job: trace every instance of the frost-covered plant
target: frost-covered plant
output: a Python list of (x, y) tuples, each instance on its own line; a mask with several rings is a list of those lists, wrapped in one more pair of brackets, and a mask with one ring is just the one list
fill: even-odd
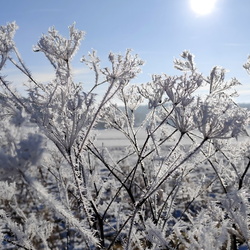
[[(225, 81), (225, 69), (215, 66), (208, 77), (203, 76), (196, 67), (193, 54), (185, 50), (181, 55), (182, 59), (176, 59), (173, 66), (182, 72), (178, 76), (160, 75), (153, 75), (150, 82), (141, 85), (130, 83), (141, 72), (142, 60), (129, 49), (124, 55), (110, 53), (108, 59), (111, 66), (103, 68), (95, 50), (80, 59), (94, 74), (92, 88), (87, 92), (80, 83), (75, 82), (72, 70), (72, 61), (84, 36), (84, 32), (76, 30), (75, 25), (69, 26), (69, 38), (63, 38), (55, 28), (49, 29), (48, 34), (43, 36), (34, 47), (34, 52), (42, 52), (48, 59), (55, 71), (54, 77), (47, 84), (36, 81), (24, 63), (13, 41), (14, 34), (17, 28), (15, 22), (0, 27), (0, 53), (1, 57), (0, 70), (11, 63), (23, 74), (27, 76), (29, 84), (27, 95), (23, 96), (14, 90), (7, 77), (0, 75), (1, 90), (0, 95), (1, 138), (0, 163), (0, 219), (2, 247), (6, 249), (18, 248), (29, 249), (226, 249), (237, 249), (240, 245), (249, 247), (249, 171), (250, 163), (249, 143), (243, 140), (247, 135), (246, 129), (249, 124), (249, 111), (238, 106), (233, 100), (230, 90), (239, 83), (236, 79)], [(126, 137), (128, 143), (124, 146), (114, 147), (98, 146), (99, 132), (96, 128), (99, 123), (104, 123), (107, 128), (114, 129)], [(135, 122), (138, 108), (144, 103), (148, 103), (148, 111), (144, 120), (139, 124)], [(209, 91), (205, 97), (198, 96), (197, 90), (205, 85)], [(103, 96), (98, 97), (98, 88), (107, 88)], [(139, 140), (140, 132), (146, 136)], [(244, 67), (248, 70), (248, 62)]]

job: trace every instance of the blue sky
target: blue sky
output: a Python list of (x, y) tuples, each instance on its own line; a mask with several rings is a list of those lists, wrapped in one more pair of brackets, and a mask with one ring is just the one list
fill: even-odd
[(243, 102), (250, 102), (250, 77), (242, 67), (250, 53), (250, 33), (248, 29), (250, 21), (250, 0), (218, 0), (214, 11), (207, 16), (199, 16), (191, 10), (189, 0), (67, 0), (45, 0), (41, 1), (27, 0), (9, 0), (2, 1), (1, 8), (0, 24), (4, 26), (7, 22), (16, 21), (19, 27), (15, 39), (17, 45), (28, 67), (42, 79), (51, 74), (49, 65), (42, 54), (32, 52), (32, 47), (43, 33), (46, 33), (49, 27), (54, 26), (64, 35), (68, 35), (68, 26), (75, 22), (77, 28), (86, 31), (86, 36), (79, 51), (74, 60), (78, 78), (88, 79), (84, 73), (88, 74), (79, 61), (82, 55), (94, 48), (103, 62), (102, 66), (107, 66), (107, 56), (110, 51), (124, 53), (127, 48), (131, 48), (147, 63), (143, 67), (143, 72), (136, 81), (140, 83), (150, 81), (150, 75), (163, 73), (172, 74), (178, 73), (173, 67), (172, 61), (184, 50), (188, 50), (194, 54), (199, 71), (208, 75), (212, 67), (216, 65), (223, 66), (230, 71), (226, 78), (236, 77), (243, 84), (239, 89), (240, 96), (236, 101)]

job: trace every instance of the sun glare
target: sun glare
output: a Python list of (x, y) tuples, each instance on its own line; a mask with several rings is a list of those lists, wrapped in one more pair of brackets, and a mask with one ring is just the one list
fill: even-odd
[(209, 14), (213, 11), (215, 6), (216, 0), (190, 0), (191, 7), (194, 12), (200, 15), (205, 15)]

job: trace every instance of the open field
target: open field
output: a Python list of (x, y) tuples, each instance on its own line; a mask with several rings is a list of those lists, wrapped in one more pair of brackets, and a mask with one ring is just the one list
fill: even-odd
[[(108, 147), (121, 147), (131, 145), (129, 141), (125, 136), (125, 135), (118, 131), (119, 130), (111, 129), (104, 129), (102, 130), (97, 130), (97, 135), (95, 145), (99, 147), (103, 146)], [(145, 141), (147, 137), (147, 133), (144, 129), (140, 129), (137, 134), (137, 138), (139, 145), (142, 145)], [(187, 145), (191, 144), (191, 142), (189, 138), (183, 138), (182, 143), (182, 145)], [(167, 145), (171, 146), (175, 144), (175, 141), (171, 139), (165, 142), (164, 145)], [(244, 136), (239, 138), (239, 140), (248, 140), (249, 138)], [(247, 129), (249, 136), (250, 134), (250, 128)]]

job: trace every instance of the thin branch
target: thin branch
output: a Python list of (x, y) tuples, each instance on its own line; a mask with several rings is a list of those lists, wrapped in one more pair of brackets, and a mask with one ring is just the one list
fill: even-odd
[(249, 161), (241, 177), (240, 177), (238, 189), (239, 190), (242, 188), (244, 179), (247, 173), (249, 168), (250, 168), (250, 159), (249, 157)]

